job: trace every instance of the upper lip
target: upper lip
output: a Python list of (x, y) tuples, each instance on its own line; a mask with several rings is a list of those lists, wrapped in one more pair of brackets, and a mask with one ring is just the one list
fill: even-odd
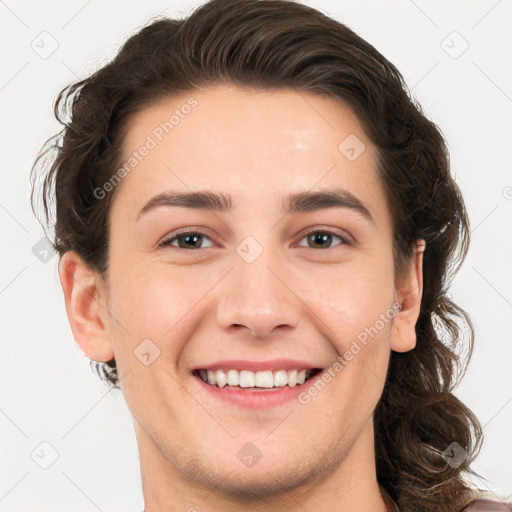
[(231, 360), (223, 360), (195, 367), (194, 370), (209, 370), (230, 369), (256, 371), (271, 371), (298, 369), (307, 369), (305, 370), (321, 369), (322, 367), (318, 365), (313, 365), (304, 361), (288, 359), (277, 359), (262, 361), (233, 359)]

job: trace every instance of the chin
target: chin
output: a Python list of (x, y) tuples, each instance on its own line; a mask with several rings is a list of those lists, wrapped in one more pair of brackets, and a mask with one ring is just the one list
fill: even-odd
[(337, 463), (332, 457), (320, 457), (310, 460), (302, 454), (296, 454), (297, 458), (283, 455), (284, 459), (277, 460), (263, 455), (261, 459), (251, 467), (247, 467), (237, 460), (235, 464), (223, 461), (224, 465), (222, 469), (218, 463), (212, 467), (205, 467), (204, 462), (190, 474), (190, 466), (186, 472), (196, 481), (214, 490), (217, 495), (222, 495), (227, 499), (240, 501), (255, 502), (275, 499), (275, 497), (285, 493), (307, 487), (334, 469)]
[(226, 497), (240, 501), (256, 502), (272, 499), (279, 495), (302, 486), (306, 485), (315, 479), (315, 474), (306, 475), (295, 470), (276, 470), (275, 466), (272, 468), (266, 469), (260, 468), (259, 472), (253, 472), (255, 468), (248, 469), (243, 471), (235, 471), (227, 476), (225, 475), (218, 475), (218, 482), (209, 482), (215, 486), (216, 494), (222, 494)]

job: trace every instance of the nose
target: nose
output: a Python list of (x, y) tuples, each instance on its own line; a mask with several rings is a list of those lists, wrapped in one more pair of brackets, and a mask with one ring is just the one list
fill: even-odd
[(263, 338), (272, 334), (274, 330), (294, 328), (298, 325), (300, 318), (302, 303), (284, 266), (277, 263), (276, 259), (270, 259), (265, 250), (254, 262), (248, 263), (241, 258), (235, 261), (235, 267), (227, 274), (220, 292), (217, 313), (217, 319), (220, 326), (226, 330), (241, 329), (247, 329), (254, 338)]

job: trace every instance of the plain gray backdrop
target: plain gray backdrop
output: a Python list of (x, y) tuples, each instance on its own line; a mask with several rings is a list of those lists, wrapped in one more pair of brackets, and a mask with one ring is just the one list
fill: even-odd
[[(33, 216), (29, 201), (29, 171), (43, 142), (61, 128), (52, 115), (54, 97), (65, 85), (84, 77), (113, 58), (121, 43), (153, 17), (162, 14), (174, 17), (188, 15), (200, 2), (170, 0), (166, 1), (77, 0), (36, 2), (0, 0), (2, 70), (0, 82), (0, 102), (2, 121), (2, 186), (0, 190), (2, 249), (0, 288), (2, 341), (0, 414), (1, 448), (0, 511), (141, 511), (143, 505), (136, 443), (130, 416), (120, 392), (110, 393), (89, 368), (88, 361), (74, 341), (65, 312), (57, 270), (58, 256), (45, 252), (42, 229)], [(476, 332), (475, 353), (465, 378), (454, 393), (476, 413), (484, 427), (485, 443), (474, 468), (489, 480), (474, 479), (475, 484), (504, 496), (512, 492), (512, 269), (512, 66), (512, 2), (508, 0), (456, 1), (398, 0), (389, 2), (317, 0), (306, 3), (345, 23), (370, 42), (399, 68), (427, 115), (439, 125), (449, 145), (453, 170), (466, 202), (472, 227), (472, 244), (466, 260), (451, 289), (452, 298), (472, 315)]]

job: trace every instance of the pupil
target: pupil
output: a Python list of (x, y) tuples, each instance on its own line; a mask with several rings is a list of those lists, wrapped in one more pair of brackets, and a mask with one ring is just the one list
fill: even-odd
[[(196, 246), (192, 240), (192, 239), (196, 239), (196, 242), (202, 238), (201, 235), (193, 234), (191, 235), (185, 235), (183, 238), (185, 244), (187, 244), (192, 243), (195, 248)], [(190, 248), (190, 244), (189, 246), (185, 247), (186, 248)]]
[(330, 242), (331, 235), (329, 234), (323, 233), (325, 234), (318, 233), (317, 233), (310, 235), (310, 236), (314, 244), (322, 244), (322, 242)]

